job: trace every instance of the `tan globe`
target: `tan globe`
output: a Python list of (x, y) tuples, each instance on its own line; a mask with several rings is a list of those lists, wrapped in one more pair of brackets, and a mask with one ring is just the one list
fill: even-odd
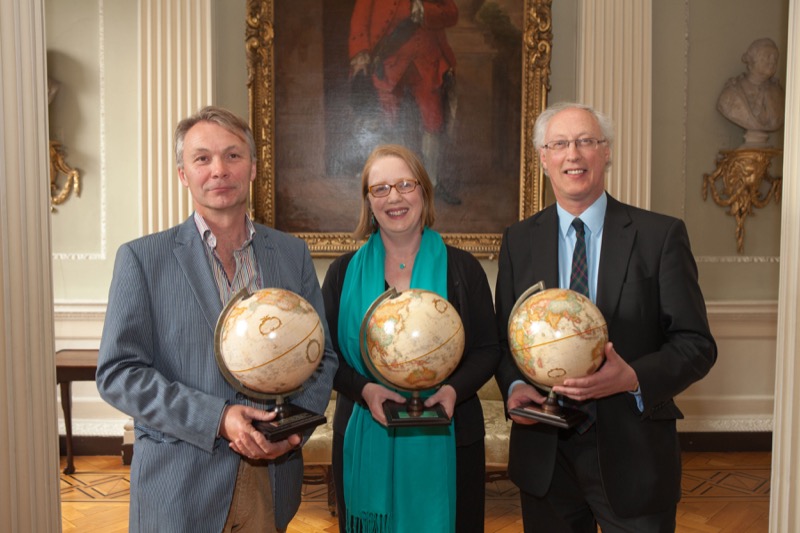
[(259, 393), (278, 395), (295, 391), (311, 376), (320, 363), (324, 349), (324, 332), (319, 316), (313, 306), (300, 296), (287, 290), (267, 287), (249, 295), (245, 292), (239, 294), (232, 299), (218, 319), (215, 338), (218, 363), (226, 378), (234, 377), (245, 389)]
[(560, 385), (567, 378), (583, 377), (594, 373), (604, 361), (604, 348), (608, 338), (606, 321), (597, 307), (587, 298), (573, 290), (553, 288), (540, 291), (527, 296), (523, 294), (512, 311), (508, 325), (508, 341), (510, 350), (517, 365), (525, 376), (533, 383), (547, 389), (555, 385)]
[(447, 300), (434, 292), (411, 288), (392, 297), (389, 290), (372, 307), (365, 317), (362, 326), (362, 355), (367, 365), (383, 380), (394, 387), (410, 391), (418, 391), (435, 387), (444, 381), (458, 365), (464, 350), (464, 330), (459, 314)]

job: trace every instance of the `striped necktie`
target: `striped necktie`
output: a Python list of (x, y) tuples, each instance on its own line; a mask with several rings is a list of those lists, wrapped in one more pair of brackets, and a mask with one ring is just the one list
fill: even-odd
[[(585, 231), (585, 226), (582, 220), (576, 217), (571, 224), (575, 230), (576, 234), (576, 242), (573, 253), (570, 280), (570, 289), (579, 293), (589, 299), (588, 270), (586, 254)], [(567, 403), (572, 405), (586, 414), (587, 418), (575, 428), (577, 432), (581, 434), (586, 432), (594, 423), (596, 419), (596, 403), (592, 400), (581, 402), (575, 402), (570, 399)]]
[(585, 232), (585, 227), (583, 221), (579, 218), (575, 218), (572, 223), (576, 233), (576, 242), (573, 253), (570, 280), (570, 289), (582, 294), (588, 298), (589, 297), (588, 272), (586, 253)]

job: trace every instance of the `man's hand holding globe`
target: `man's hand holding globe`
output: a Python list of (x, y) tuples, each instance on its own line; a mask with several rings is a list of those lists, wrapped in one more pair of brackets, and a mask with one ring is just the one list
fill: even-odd
[[(635, 372), (615, 350), (611, 342), (606, 342), (605, 347), (605, 362), (598, 371), (586, 377), (566, 379), (563, 384), (552, 387), (553, 392), (558, 395), (567, 397), (575, 401), (583, 401), (602, 398), (621, 392), (632, 392), (638, 389), (638, 383)], [(542, 404), (548, 398), (543, 395), (534, 387), (527, 383), (520, 383), (513, 388), (508, 399), (508, 409), (511, 410), (530, 403)], [(521, 424), (535, 424), (537, 420), (527, 417), (517, 416), (511, 413), (511, 420)]]
[(266, 411), (243, 405), (227, 405), (223, 413), (220, 428), (220, 436), (229, 441), (229, 447), (235, 452), (245, 457), (256, 460), (273, 460), (286, 454), (302, 442), (302, 437), (299, 433), (291, 434), (287, 438), (273, 442), (267, 440), (263, 433), (254, 428), (253, 423), (257, 421), (269, 422), (274, 420), (278, 415), (277, 411)]
[[(590, 390), (586, 390), (587, 382), (603, 363), (609, 350), (607, 325), (599, 309), (586, 297), (570, 289), (545, 289), (541, 281), (523, 293), (517, 301), (510, 315), (508, 325), (508, 344), (515, 363), (529, 383), (516, 384), (509, 395), (508, 404), (509, 413), (516, 422), (530, 424), (539, 421), (564, 428), (574, 427), (587, 418), (581, 410), (566, 406), (556, 397), (559, 393), (588, 400), (599, 382), (588, 383)], [(547, 397), (532, 385), (551, 392)], [(606, 387), (601, 375), (599, 383)]]

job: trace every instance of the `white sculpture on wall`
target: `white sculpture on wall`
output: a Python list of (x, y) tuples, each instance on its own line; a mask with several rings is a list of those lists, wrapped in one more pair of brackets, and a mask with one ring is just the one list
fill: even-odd
[(717, 108), (723, 116), (746, 130), (744, 137), (745, 141), (742, 147), (766, 146), (770, 133), (781, 128), (784, 122), (784, 109), (785, 95), (784, 90), (775, 76), (777, 70), (779, 53), (776, 43), (768, 38), (761, 38), (752, 42), (741, 59), (746, 65), (747, 71), (728, 80), (718, 98)]

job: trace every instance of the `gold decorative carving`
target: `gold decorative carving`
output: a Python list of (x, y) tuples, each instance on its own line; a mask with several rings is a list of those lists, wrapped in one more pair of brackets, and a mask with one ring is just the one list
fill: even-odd
[(536, 152), (533, 148), (533, 126), (536, 119), (547, 106), (547, 93), (550, 89), (550, 68), (552, 48), (552, 23), (551, 0), (539, 1), (526, 0), (526, 14), (523, 53), (524, 70), (523, 75), (523, 106), (521, 136), (522, 177), (520, 181), (520, 220), (537, 212), (542, 208), (544, 193), (544, 175)]
[(258, 157), (257, 168), (257, 177), (251, 188), (251, 209), (253, 218), (267, 225), (275, 227), (274, 171), (274, 120), (273, 9), (272, 0), (247, 0), (246, 34), (245, 38), (248, 76), (248, 93), (250, 105), (251, 125), (255, 139)]
[[(275, 226), (275, 79), (274, 56), (274, 0), (247, 0), (246, 33), (245, 37), (247, 58), (250, 117), (258, 152), (257, 177), (251, 189), (251, 213), (255, 220), (271, 226)], [(535, 120), (545, 107), (549, 83), (552, 40), (552, 0), (525, 0), (522, 52), (523, 61), (520, 148), (519, 219), (530, 216), (542, 208), (544, 189), (544, 175), (532, 144), (532, 130)], [(319, 257), (333, 257), (347, 251), (356, 250), (360, 243), (346, 233), (320, 233), (296, 233), (306, 241), (313, 255)], [(498, 233), (445, 233), (443, 237), (447, 243), (469, 251), (479, 257), (494, 258), (499, 250), (502, 235)]]
[(770, 176), (769, 171), (773, 157), (782, 155), (782, 150), (773, 148), (740, 148), (735, 150), (721, 150), (717, 156), (716, 169), (712, 174), (704, 174), (702, 196), (705, 201), (710, 192), (715, 203), (719, 206), (729, 208), (728, 214), (734, 216), (736, 223), (735, 233), (738, 253), (744, 253), (744, 224), (746, 217), (753, 213), (753, 208), (764, 208), (773, 197), (776, 203), (780, 202), (782, 178)]
[[(66, 153), (64, 148), (59, 141), (51, 140), (49, 145), (50, 163), (50, 180), (51, 212), (57, 212), (56, 205), (60, 205), (66, 201), (73, 192), (79, 198), (81, 188), (79, 171), (69, 166), (66, 160)], [(60, 179), (63, 174), (64, 178)]]

